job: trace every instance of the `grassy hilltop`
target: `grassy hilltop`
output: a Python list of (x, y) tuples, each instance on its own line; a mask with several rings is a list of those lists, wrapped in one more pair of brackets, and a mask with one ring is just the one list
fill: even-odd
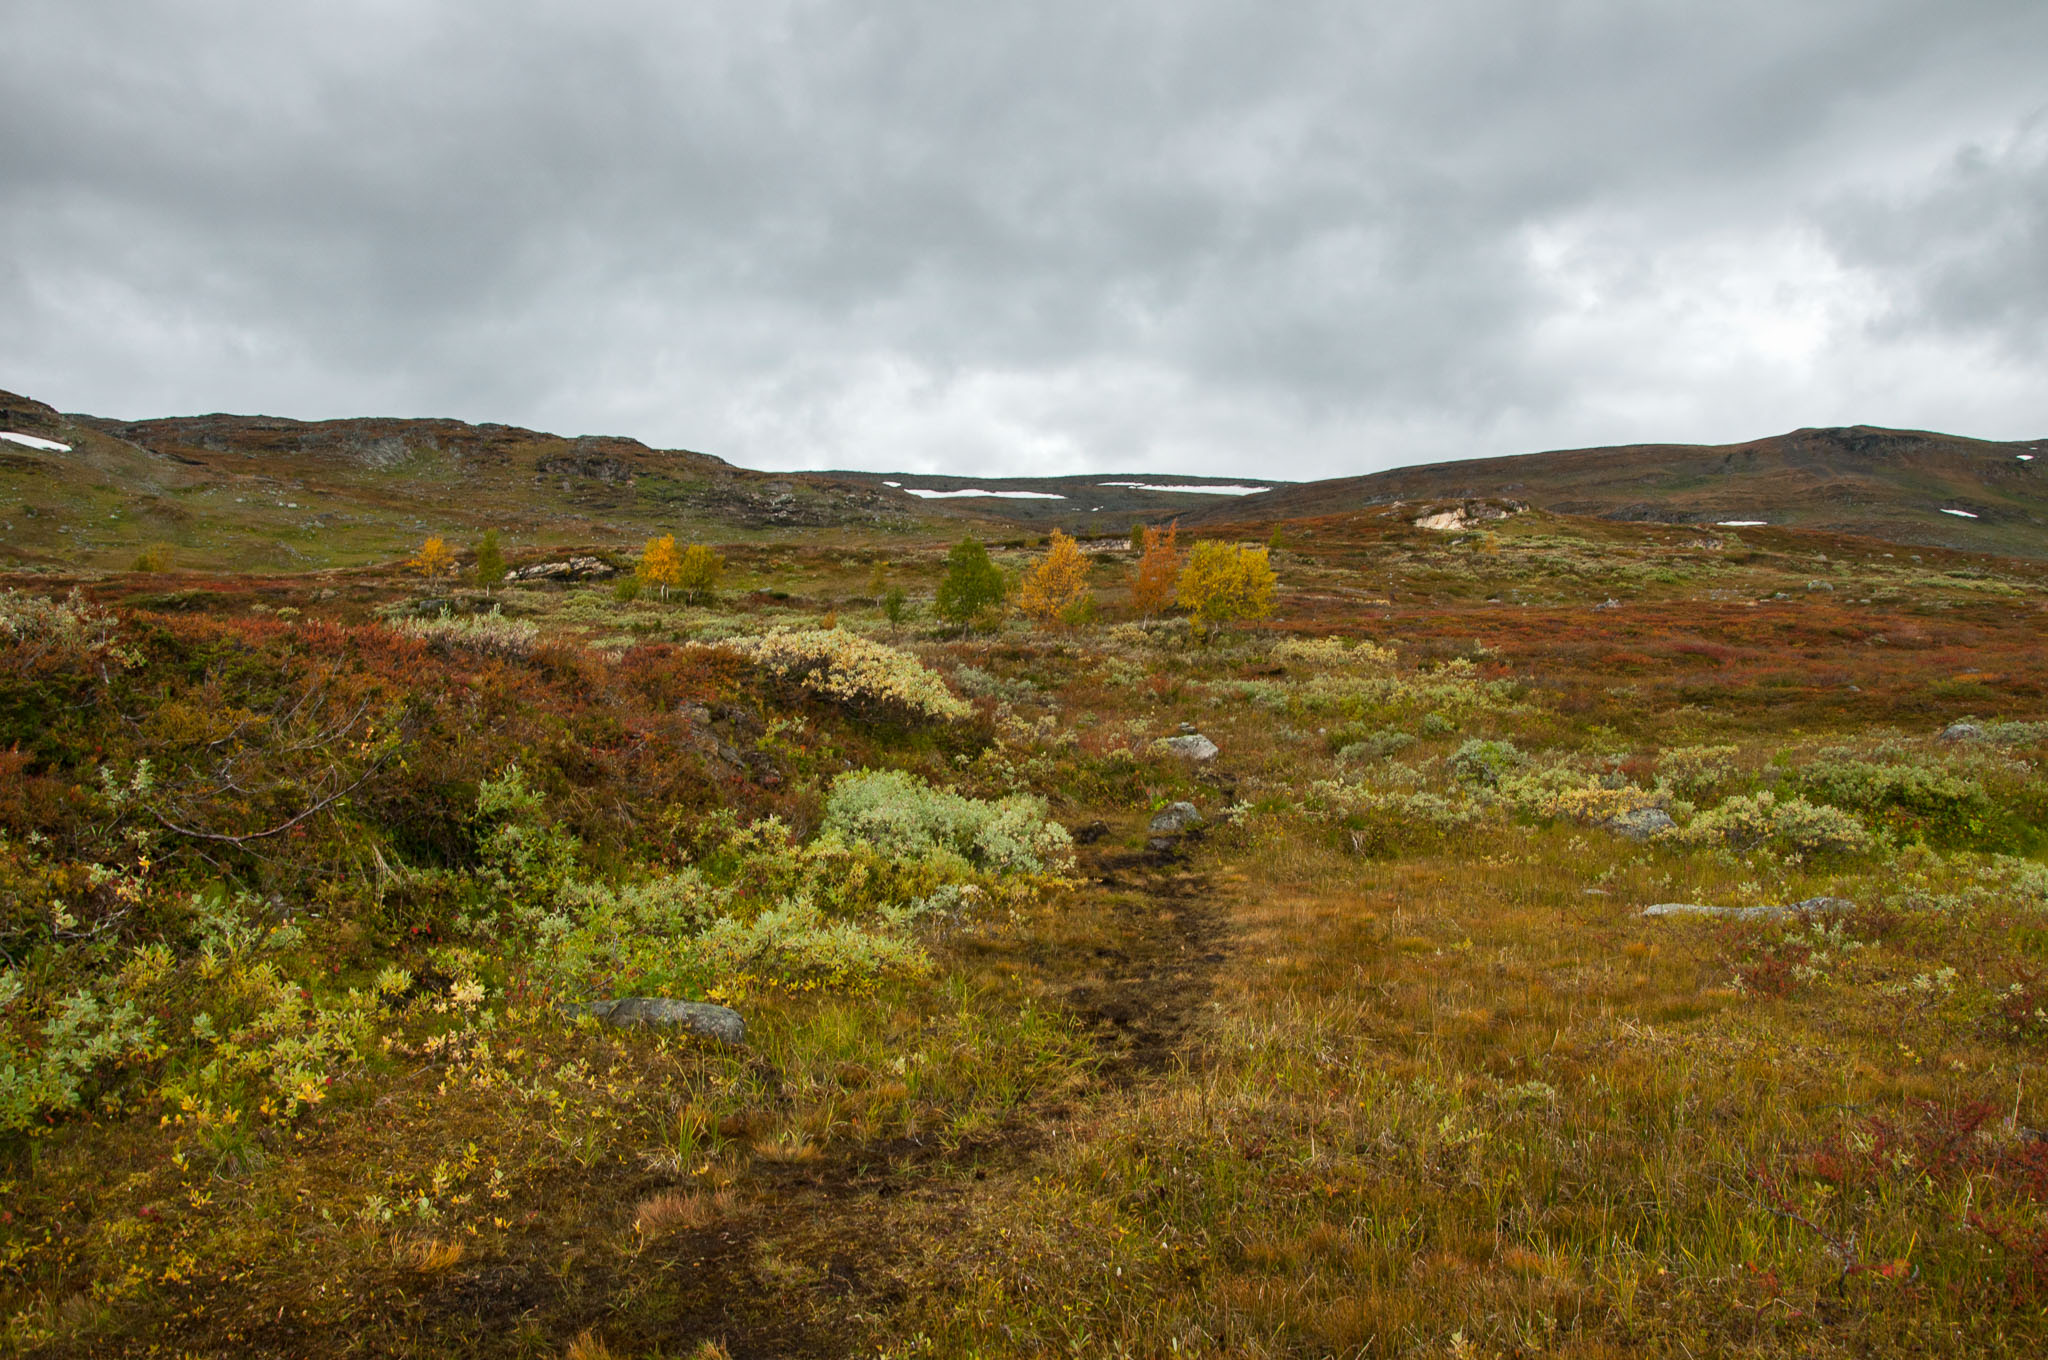
[[(1136, 616), (1130, 551), (1094, 545), (1092, 620), (1036, 629), (1014, 613), (965, 635), (930, 612), (958, 521), (791, 479), (833, 524), (756, 525), (709, 501), (651, 503), (650, 482), (781, 496), (737, 471), (512, 432), (357, 446), (296, 425), (214, 441), (202, 421), (89, 432), (45, 418), (128, 491), (146, 474), (194, 554), (162, 572), (128, 572), (96, 521), (87, 562), (37, 540), (0, 595), (0, 1350), (29, 1356), (1431, 1356), (2038, 1355), (2048, 1343), (2048, 564), (1793, 529), (1717, 529), (1523, 511), (1438, 533), (1387, 507), (1202, 530), (1268, 549), (1279, 582), (1270, 615), (1195, 635), (1178, 611)], [(669, 530), (722, 545), (727, 570), (711, 599), (687, 603), (603, 581), (433, 587), (388, 564), (430, 530), (465, 538), (509, 510), (464, 493), (497, 440), (518, 458), (617, 458), (633, 478), (524, 472), (513, 563)], [(220, 507), (289, 466), (394, 498), (386, 455), (426, 469), (381, 517), (328, 525), (334, 571), (207, 567), (206, 557), (278, 530)], [(745, 1017), (744, 1045), (609, 1026), (565, 1007), (630, 995), (719, 1002)], [(1819, 901), (1810, 912), (1644, 915), (1656, 903), (1750, 910)], [(1192, 728), (1221, 749), (1196, 763), (1160, 743)], [(1039, 560), (1035, 539), (994, 553), (1012, 579)], [(1185, 800), (1201, 824), (1154, 832), (1154, 814)]]

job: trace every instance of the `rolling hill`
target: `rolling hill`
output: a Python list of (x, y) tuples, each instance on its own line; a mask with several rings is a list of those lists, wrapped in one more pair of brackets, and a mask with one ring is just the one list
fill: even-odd
[(699, 452), (655, 449), (627, 437), (558, 435), (505, 425), (428, 419), (299, 420), (223, 414), (131, 421), (67, 413), (0, 390), (0, 561), (0, 565), (121, 569), (147, 544), (167, 544), (183, 565), (307, 569), (394, 560), (434, 532), (463, 539), (495, 526), (515, 552), (571, 545), (632, 548), (659, 531), (726, 541), (825, 532), (855, 538), (880, 534), (1067, 530), (1121, 536), (1134, 520), (1246, 526), (1378, 507), (1507, 497), (1559, 514), (1675, 524), (1760, 523), (2002, 555), (2048, 558), (2048, 441), (1999, 442), (1867, 426), (1809, 429), (1735, 445), (1629, 445), (1449, 462), (1304, 483), (1148, 474), (992, 478), (876, 472), (772, 473), (748, 470)]
[(1677, 524), (1750, 522), (1868, 536), (1903, 543), (2008, 555), (2048, 558), (2048, 444), (2048, 440), (1993, 442), (1929, 432), (1860, 427), (1809, 429), (1735, 445), (1637, 445), (1560, 451), (1416, 466), (1362, 476), (1301, 483), (1184, 516), (1184, 524), (1282, 520), (1332, 514), (1401, 502), (1418, 504), (1478, 497), (1513, 498), (1555, 513)]
[(218, 415), (131, 421), (65, 413), (27, 397), (0, 391), (0, 466), (0, 561), (15, 567), (126, 567), (146, 544), (168, 544), (180, 564), (291, 570), (387, 561), (411, 551), (431, 532), (463, 539), (495, 526), (514, 550), (574, 544), (636, 546), (650, 534), (667, 531), (732, 539), (791, 532), (894, 533), (956, 521), (962, 512), (949, 505), (929, 506), (887, 487), (808, 473), (772, 474), (740, 469), (703, 453), (658, 449), (621, 437), (565, 437), (511, 426), (425, 419), (349, 419), (308, 422), (259, 416)]

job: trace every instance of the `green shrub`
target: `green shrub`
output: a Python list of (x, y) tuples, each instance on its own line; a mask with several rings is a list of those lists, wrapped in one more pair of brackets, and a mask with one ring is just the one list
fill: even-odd
[(1503, 777), (1526, 764), (1528, 760), (1511, 742), (1475, 739), (1466, 741), (1447, 761), (1447, 767), (1460, 782), (1491, 788), (1498, 787)]
[(1867, 852), (1875, 846), (1872, 836), (1858, 819), (1836, 807), (1813, 804), (1799, 798), (1780, 799), (1769, 790), (1756, 795), (1731, 797), (1713, 809), (1702, 812), (1676, 834), (1681, 843), (1700, 845), (1719, 844), (1742, 850), (1767, 846), (1803, 854), (1850, 854)]
[(1988, 846), (1999, 839), (2001, 816), (1978, 781), (1948, 771), (1917, 764), (1850, 759), (1819, 760), (1799, 773), (1798, 784), (1805, 790), (1831, 804), (1862, 813), (1906, 840), (1922, 839), (1941, 845)]
[(1715, 791), (1735, 775), (1734, 761), (1738, 748), (1732, 745), (1671, 748), (1661, 753), (1657, 766), (1657, 783), (1687, 798), (1697, 798)]
[(1337, 735), (1341, 740), (1334, 754), (1339, 763), (1346, 764), (1385, 759), (1415, 745), (1416, 739), (1413, 735), (1395, 728), (1383, 728), (1366, 736), (1351, 738), (1356, 729), (1341, 729)]
[(914, 859), (936, 854), (954, 854), (979, 869), (1000, 873), (1058, 872), (1072, 864), (1071, 839), (1064, 828), (1047, 817), (1043, 799), (1021, 794), (993, 801), (975, 799), (929, 785), (901, 771), (856, 771), (838, 777), (827, 800), (825, 830), (874, 847), (885, 854)]

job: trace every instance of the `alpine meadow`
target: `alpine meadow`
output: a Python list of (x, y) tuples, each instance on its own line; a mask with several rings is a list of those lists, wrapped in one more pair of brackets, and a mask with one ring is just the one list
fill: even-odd
[[(265, 524), (169, 465), (218, 508), (83, 560), (16, 540), (0, 600), (0, 1345), (13, 1355), (608, 1357), (2038, 1355), (2048, 1344), (2048, 563), (1813, 530), (1579, 518), (1497, 498), (1401, 501), (1275, 521), (1256, 511), (1042, 530), (989, 504), (916, 509), (826, 480), (757, 492), (736, 472), (666, 524), (647, 470), (492, 483), (404, 550), (285, 570), (243, 560)], [(112, 493), (47, 452), (8, 470), (34, 504), (75, 515)], [(614, 498), (609, 536), (517, 496)], [(102, 458), (149, 456), (52, 418), (42, 427)], [(755, 515), (760, 503), (806, 506), (801, 524)]]

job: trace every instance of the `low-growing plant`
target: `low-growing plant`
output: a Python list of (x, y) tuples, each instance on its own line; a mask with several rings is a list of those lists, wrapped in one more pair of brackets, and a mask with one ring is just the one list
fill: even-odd
[(968, 716), (972, 708), (948, 690), (941, 679), (909, 654), (840, 628), (730, 638), (720, 645), (808, 688), (850, 704), (880, 712), (894, 710), (947, 721)]
[(1736, 796), (1700, 813), (1674, 836), (1683, 843), (1699, 845), (1725, 845), (1742, 851), (1766, 846), (1801, 854), (1858, 854), (1871, 850), (1876, 842), (1858, 818), (1838, 808), (1794, 797), (1782, 799), (1769, 790), (1750, 796)]
[(855, 771), (836, 778), (826, 804), (825, 831), (874, 846), (885, 854), (913, 859), (935, 854), (954, 854), (975, 867), (999, 873), (1054, 873), (1072, 866), (1072, 841), (1065, 829), (1047, 816), (1043, 799), (1019, 794), (997, 800), (978, 800), (932, 786), (901, 771)]

